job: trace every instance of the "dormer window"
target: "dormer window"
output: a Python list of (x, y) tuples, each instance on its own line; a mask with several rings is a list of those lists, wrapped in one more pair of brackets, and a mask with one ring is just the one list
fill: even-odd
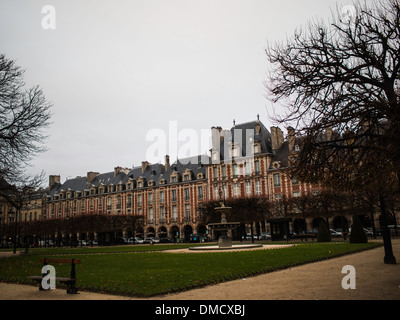
[(280, 161), (274, 161), (276, 162), (272, 162), (274, 163), (272, 164), (274, 169), (276, 169), (280, 168)]
[(178, 174), (179, 173), (175, 172), (171, 174), (171, 182), (174, 183), (178, 182)]
[(254, 146), (254, 154), (257, 154), (261, 152), (260, 144), (259, 143), (255, 143)]

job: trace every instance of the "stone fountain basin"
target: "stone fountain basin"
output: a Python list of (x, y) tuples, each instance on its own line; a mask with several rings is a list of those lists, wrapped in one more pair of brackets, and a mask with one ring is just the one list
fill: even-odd
[(189, 247), (189, 250), (199, 250), (203, 251), (210, 250), (208, 251), (219, 250), (231, 250), (246, 249), (263, 247), (263, 245), (261, 244), (236, 244), (238, 245), (233, 244), (232, 246), (226, 247), (221, 247), (217, 245), (213, 246), (209, 246), (193, 247)]

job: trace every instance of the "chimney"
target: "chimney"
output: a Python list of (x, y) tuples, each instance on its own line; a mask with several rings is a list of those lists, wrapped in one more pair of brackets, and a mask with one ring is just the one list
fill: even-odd
[(55, 183), (60, 183), (60, 175), (50, 175), (49, 178), (49, 185), (50, 189)]
[(255, 133), (258, 134), (260, 133), (261, 129), (260, 121), (259, 118), (259, 114), (257, 114), (257, 118), (255, 126)]
[(272, 148), (273, 152), (274, 152), (279, 149), (282, 145), (284, 141), (283, 134), (282, 130), (278, 127), (271, 127), (271, 138)]
[(170, 159), (169, 155), (166, 155), (165, 158), (165, 171), (167, 171), (170, 167)]
[(122, 168), (123, 167), (118, 166), (114, 168), (114, 177), (117, 175)]
[(289, 153), (293, 152), (295, 144), (295, 129), (293, 127), (289, 126), (287, 129), (288, 135), (289, 149)]
[(143, 161), (142, 164), (142, 173), (144, 173), (146, 171), (147, 167), (149, 164), (147, 161)]
[(87, 172), (87, 183), (91, 183), (99, 173), (97, 172)]

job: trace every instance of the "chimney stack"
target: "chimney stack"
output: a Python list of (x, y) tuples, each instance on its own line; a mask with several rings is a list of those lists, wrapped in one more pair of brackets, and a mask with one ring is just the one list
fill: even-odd
[(61, 177), (60, 179), (60, 175), (50, 175), (49, 178), (49, 185), (50, 189), (55, 183), (60, 183)]
[(99, 173), (97, 172), (87, 172), (87, 183), (91, 183)]
[(170, 159), (169, 155), (166, 155), (165, 158), (165, 171), (167, 171), (170, 167)]
[(293, 152), (295, 144), (295, 129), (293, 127), (289, 126), (287, 129), (288, 135), (289, 149), (289, 153)]
[(143, 174), (146, 170), (148, 165), (149, 165), (148, 161), (143, 161), (142, 164), (142, 172)]
[(273, 152), (274, 152), (279, 149), (282, 145), (284, 141), (283, 133), (281, 129), (278, 127), (271, 127), (271, 138), (272, 148)]
[(118, 166), (114, 168), (114, 176), (115, 176), (119, 173), (122, 168), (123, 167)]

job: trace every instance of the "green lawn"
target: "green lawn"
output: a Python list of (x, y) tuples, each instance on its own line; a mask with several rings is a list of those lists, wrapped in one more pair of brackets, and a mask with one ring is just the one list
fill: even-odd
[[(25, 278), (30, 275), (39, 275), (42, 267), (39, 262), (40, 257), (51, 256), (80, 258), (82, 263), (76, 266), (77, 278), (77, 286), (82, 290), (139, 296), (149, 296), (188, 289), (238, 278), (247, 277), (292, 266), (329, 258), (361, 250), (374, 248), (380, 244), (370, 242), (366, 244), (350, 244), (346, 242), (340, 243), (309, 243), (281, 249), (214, 253), (165, 253), (157, 250), (171, 248), (187, 247), (188, 245), (143, 246), (99, 248), (55, 249), (41, 249), (31, 250), (29, 255), (0, 259), (0, 280), (21, 283), (32, 283)], [(54, 265), (58, 276), (69, 276), (70, 265)], [(145, 248), (147, 252), (142, 252)]]

